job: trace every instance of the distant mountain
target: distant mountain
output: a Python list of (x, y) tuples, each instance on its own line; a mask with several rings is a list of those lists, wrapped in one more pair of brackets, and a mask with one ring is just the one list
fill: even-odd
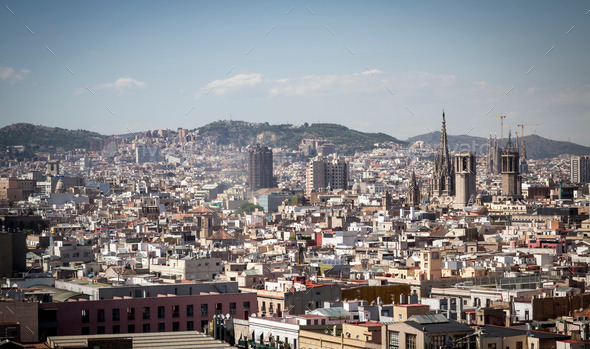
[(70, 130), (36, 125), (25, 123), (18, 123), (4, 127), (0, 129), (0, 146), (4, 147), (21, 145), (26, 147), (27, 151), (43, 151), (72, 150), (78, 148), (89, 148), (91, 139), (100, 139), (105, 137), (97, 133), (84, 130)]
[[(565, 141), (558, 141), (549, 139), (536, 135), (529, 135), (524, 137), (527, 156), (530, 159), (537, 159), (550, 158), (565, 154), (578, 155), (590, 155), (590, 147), (588, 147)], [(486, 151), (487, 147), (487, 138), (465, 135), (448, 135), (449, 151), (462, 150), (475, 150), (479, 155)], [(437, 132), (424, 134), (412, 137), (408, 139), (408, 143), (411, 144), (417, 141), (422, 141), (426, 144), (435, 147), (440, 146), (440, 131), (435, 131)], [(513, 143), (516, 138), (512, 138)], [(505, 137), (504, 142), (508, 141)]]
[(200, 135), (213, 137), (221, 144), (232, 144), (238, 146), (245, 146), (249, 144), (258, 143), (273, 147), (281, 147), (296, 150), (302, 139), (308, 138), (315, 139), (324, 139), (336, 144), (338, 153), (347, 154), (352, 154), (356, 151), (368, 150), (374, 148), (374, 143), (392, 142), (400, 144), (406, 143), (383, 133), (366, 133), (350, 129), (339, 124), (317, 123), (309, 125), (296, 126), (288, 124), (272, 125), (265, 123), (253, 123), (241, 121), (217, 121), (197, 129)]

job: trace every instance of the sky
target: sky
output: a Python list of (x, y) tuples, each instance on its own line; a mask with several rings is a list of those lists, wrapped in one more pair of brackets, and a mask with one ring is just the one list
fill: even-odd
[(111, 1), (11, 1), (3, 1), (0, 12), (0, 127), (19, 122), (72, 129), (86, 129), (104, 134), (118, 134), (156, 129), (196, 128), (217, 120), (232, 119), (275, 124), (338, 123), (360, 131), (381, 132), (403, 139), (440, 129), (441, 113), (445, 110), (448, 133), (482, 136), (500, 132), (499, 115), (506, 115), (504, 132), (519, 130), (518, 124), (539, 124), (525, 127), (525, 133), (590, 145), (590, 2), (584, 1), (443, 1), (398, 2), (390, 1)]

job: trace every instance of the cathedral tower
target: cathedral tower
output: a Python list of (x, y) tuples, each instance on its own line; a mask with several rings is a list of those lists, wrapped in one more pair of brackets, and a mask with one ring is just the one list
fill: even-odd
[(443, 110), (442, 118), (441, 141), (440, 147), (435, 159), (435, 165), (432, 182), (432, 193), (433, 197), (438, 197), (440, 201), (446, 201), (442, 198), (446, 198), (454, 196), (455, 192), (455, 173), (449, 153), (448, 146), (446, 128), (445, 114)]
[(502, 179), (502, 196), (514, 198), (521, 195), (521, 180), (519, 174), (519, 153), (517, 148), (512, 145), (511, 134), (509, 132), (508, 142), (502, 153), (502, 171), (501, 175)]
[(472, 196), (475, 200), (476, 190), (476, 161), (475, 152), (467, 151), (463, 151), (455, 153), (455, 175), (456, 193), (454, 203), (454, 208), (462, 208), (466, 206)]

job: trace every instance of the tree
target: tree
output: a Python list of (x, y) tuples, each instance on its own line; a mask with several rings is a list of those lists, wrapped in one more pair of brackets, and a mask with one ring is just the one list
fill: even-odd
[(248, 214), (254, 212), (257, 208), (259, 211), (263, 211), (264, 209), (262, 206), (256, 205), (252, 203), (245, 203), (241, 205), (239, 209), (235, 211), (235, 214), (247, 213)]

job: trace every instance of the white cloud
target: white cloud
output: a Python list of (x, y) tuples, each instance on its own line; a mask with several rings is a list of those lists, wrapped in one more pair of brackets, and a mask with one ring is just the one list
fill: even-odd
[(262, 82), (262, 78), (261, 74), (256, 73), (252, 74), (238, 74), (234, 76), (227, 79), (221, 80), (215, 80), (209, 83), (205, 86), (199, 89), (199, 91), (195, 93), (195, 99), (199, 99), (202, 95), (210, 93), (221, 96), (244, 88), (251, 87), (258, 85)]
[(0, 79), (9, 81), (12, 84), (14, 84), (21, 81), (27, 77), (30, 73), (30, 70), (26, 69), (21, 69), (17, 71), (11, 67), (8, 67), (0, 66)]
[(456, 75), (441, 75), (424, 72), (410, 72), (397, 75), (385, 73), (378, 69), (368, 69), (358, 73), (334, 75), (309, 75), (298, 77), (272, 79), (264, 78), (260, 73), (244, 74), (239, 74), (224, 80), (215, 80), (200, 88), (195, 94), (195, 98), (198, 99), (206, 94), (222, 96), (241, 91), (250, 90), (261, 95), (280, 96), (323, 96), (356, 93), (369, 94), (387, 92), (386, 86), (393, 88), (401, 87), (405, 89), (442, 88), (454, 85), (457, 80)]
[(147, 86), (147, 83), (136, 80), (130, 77), (123, 77), (118, 79), (112, 83), (107, 83), (101, 84), (94, 86), (94, 89), (99, 90), (103, 89), (106, 90), (114, 90), (120, 94), (126, 91), (138, 88), (143, 88)]

